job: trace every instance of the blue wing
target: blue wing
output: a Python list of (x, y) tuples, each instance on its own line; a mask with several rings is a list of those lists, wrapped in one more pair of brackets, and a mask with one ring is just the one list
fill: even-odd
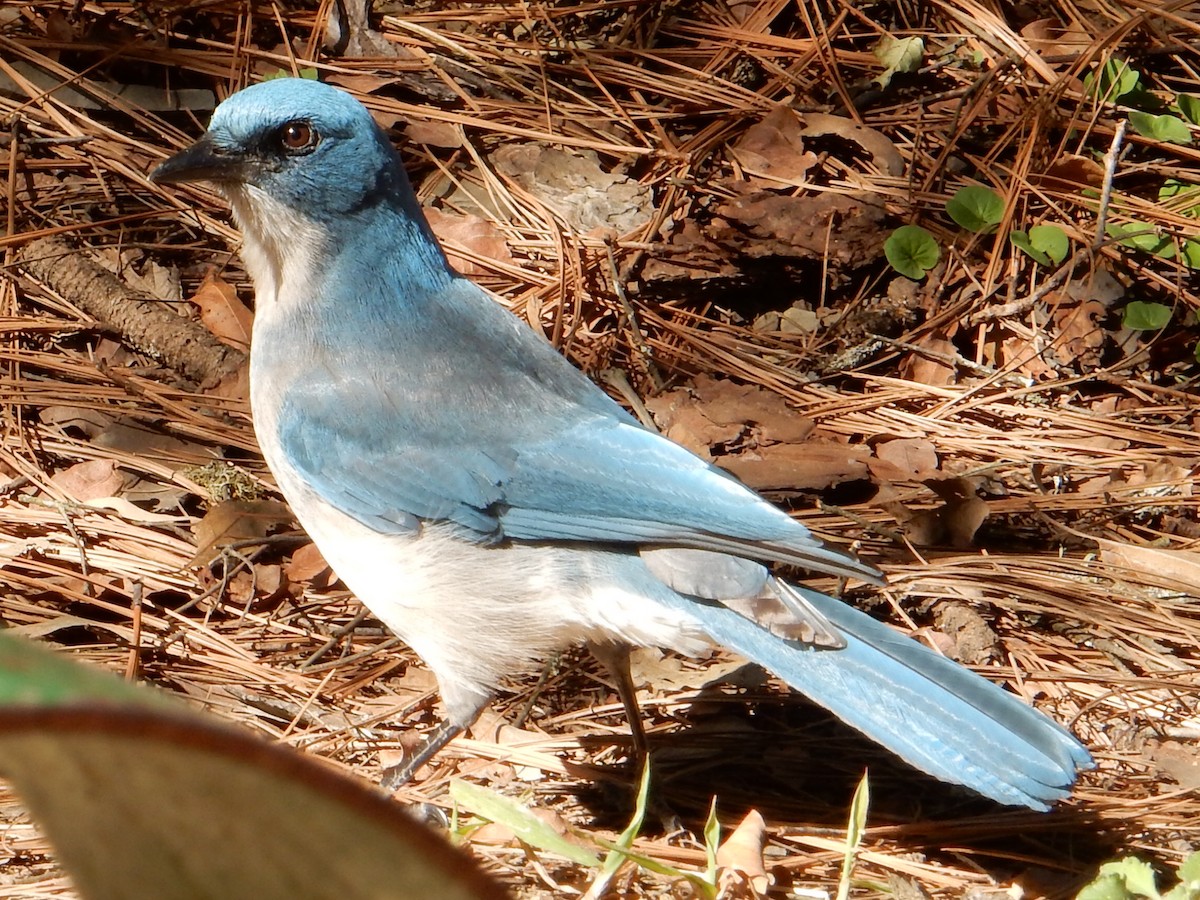
[(316, 341), (317, 354), (281, 394), (277, 437), (291, 465), (325, 499), (377, 531), (409, 530), (416, 519), (454, 521), (477, 540), (584, 541), (687, 546), (785, 562), (839, 574), (876, 578), (875, 570), (824, 547), (807, 529), (726, 474), (640, 425), (538, 336), (466, 281), (459, 281), (416, 315), (394, 310), (375, 333), (359, 335), (352, 360), (335, 351), (351, 342), (339, 335)]

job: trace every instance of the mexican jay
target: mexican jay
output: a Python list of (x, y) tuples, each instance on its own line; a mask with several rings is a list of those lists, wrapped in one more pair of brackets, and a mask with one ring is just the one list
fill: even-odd
[(248, 87), (220, 103), (203, 138), (153, 171), (155, 182), (210, 181), (228, 201), (244, 238), (243, 257), (257, 294), (251, 361), (251, 399), (258, 442), (285, 498), (326, 559), (371, 611), (415, 650), (436, 675), (447, 717), (415, 764), (471, 723), (505, 674), (530, 670), (555, 651), (583, 642), (614, 668), (637, 735), (636, 706), (623, 664), (628, 647), (654, 646), (694, 655), (718, 643), (756, 662), (921, 770), (1004, 803), (1042, 809), (1065, 795), (1090, 756), (1073, 736), (1013, 695), (840, 601), (775, 578), (764, 564), (785, 563), (840, 576), (877, 580), (877, 570), (819, 542), (805, 527), (717, 468), (642, 426), (529, 328), (451, 267), (427, 224), (396, 152), (364, 107), (345, 92), (310, 80), (278, 78)]

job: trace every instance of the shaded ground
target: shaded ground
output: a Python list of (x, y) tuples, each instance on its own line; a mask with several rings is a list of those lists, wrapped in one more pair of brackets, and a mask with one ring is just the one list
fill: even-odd
[[(781, 890), (835, 884), (850, 794), (869, 765), (873, 796), (860, 895), (906, 879), (934, 896), (1010, 889), (1062, 896), (1121, 847), (1173, 865), (1197, 842), (1197, 599), (1196, 277), (1186, 241), (1195, 235), (1197, 151), (1121, 123), (1198, 90), (1195, 13), (1083, 3), (1035, 14), (955, 0), (925, 8), (758, 2), (519, 7), (432, 3), (390, 7), (343, 29), (344, 46), (324, 50), (325, 13), (213, 3), (186, 9), (117, 4), (0, 3), (0, 150), (7, 170), (0, 449), (0, 616), (85, 658), (166, 686), (221, 714), (373, 779), (434, 716), (433, 679), (347, 596), (288, 518), (253, 443), (242, 362), (253, 301), (226, 211), (210, 194), (150, 187), (144, 173), (199, 133), (215, 99), (252, 77), (319, 64), (321, 77), (359, 94), (403, 147), (419, 192), (455, 261), (630, 405), (645, 403), (663, 430), (771, 495), (829, 540), (850, 545), (889, 573), (887, 589), (853, 586), (847, 596), (1019, 692), (1086, 740), (1100, 764), (1063, 808), (1048, 816), (997, 809), (916, 776), (772, 683), (723, 656), (695, 663), (646, 655), (641, 661), (660, 797), (683, 815), (694, 836), (647, 836), (638, 847), (660, 860), (703, 866), (696, 834), (713, 794), (729, 822), (754, 807), (768, 818), (767, 858)], [(424, 771), (402, 797), (446, 804), (448, 779), (465, 776), (553, 811), (585, 832), (611, 836), (628, 818), (627, 738), (617, 699), (584, 658), (571, 655), (504, 692), (489, 719)], [(1, 897), (71, 895), (17, 802), (6, 794)], [(556, 896), (593, 875), (501, 839), (474, 848), (522, 896)], [(919, 282), (900, 277), (884, 260), (883, 241), (904, 223), (923, 225), (940, 247), (940, 262)], [(945, 201), (966, 184), (985, 184), (1004, 200), (996, 232), (973, 234), (948, 217)], [(1084, 79), (1113, 57), (1129, 61), (1144, 95), (1100, 103)], [(1010, 231), (1055, 224), (1069, 240), (1067, 262), (1040, 264), (1010, 243)], [(893, 73), (874, 51), (883, 36), (925, 38), (915, 71)], [(1159, 331), (1129, 328), (1131, 301), (1167, 306), (1170, 320)], [(668, 896), (664, 878), (631, 874), (627, 896)], [(1155, 233), (1150, 250), (1101, 222)]]

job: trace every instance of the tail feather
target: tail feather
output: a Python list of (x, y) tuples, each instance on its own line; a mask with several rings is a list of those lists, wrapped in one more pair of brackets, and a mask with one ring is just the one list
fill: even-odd
[(846, 604), (816, 592), (794, 588), (841, 631), (847, 646), (837, 649), (817, 648), (778, 638), (737, 613), (718, 605), (702, 604), (680, 597), (690, 615), (700, 618), (713, 639), (769, 669), (794, 688), (918, 768), (941, 780), (966, 786), (1001, 803), (1043, 810), (1068, 795), (1078, 770), (1093, 765), (1088, 752), (1069, 732), (1007, 691)]

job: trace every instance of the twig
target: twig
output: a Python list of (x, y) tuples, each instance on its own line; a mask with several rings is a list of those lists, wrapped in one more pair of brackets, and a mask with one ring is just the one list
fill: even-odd
[(1128, 123), (1128, 119), (1122, 119), (1118, 123), (1110, 143), (1110, 147), (1105, 157), (1105, 170), (1099, 206), (1097, 216), (1096, 231), (1091, 250), (1097, 250), (1105, 241), (1106, 225), (1118, 158)]
[(59, 238), (48, 237), (30, 241), (17, 255), (16, 264), (30, 277), (46, 286), (95, 318), (102, 327), (117, 334), (134, 349), (154, 357), (199, 384), (211, 384), (232, 373), (246, 362), (245, 353), (222, 343), (199, 323), (170, 311), (164, 303), (137, 294), (110, 272), (91, 261), (81, 252)]

